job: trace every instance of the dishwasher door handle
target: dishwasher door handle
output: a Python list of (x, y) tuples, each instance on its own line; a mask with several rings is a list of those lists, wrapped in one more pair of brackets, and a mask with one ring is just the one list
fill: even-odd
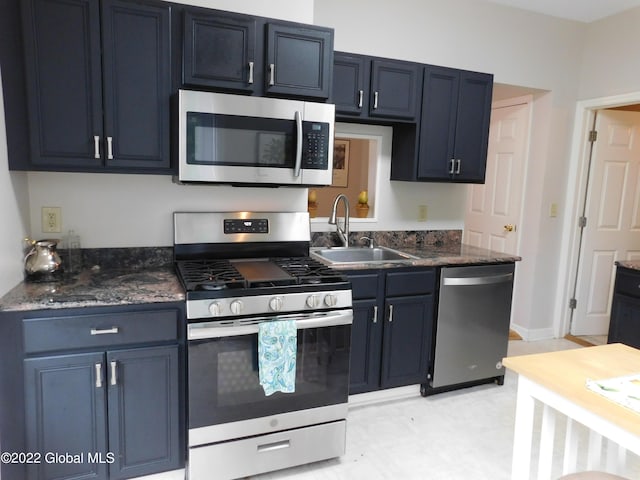
[(487, 285), (511, 282), (513, 279), (513, 273), (506, 273), (508, 274), (493, 275), (474, 277), (452, 277), (443, 279), (443, 285), (458, 286), (468, 286)]

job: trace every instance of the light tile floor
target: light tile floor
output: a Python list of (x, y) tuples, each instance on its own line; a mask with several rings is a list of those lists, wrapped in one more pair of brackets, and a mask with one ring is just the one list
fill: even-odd
[[(301, 480), (425, 480), (509, 480), (510, 474), (516, 391), (516, 374), (507, 370), (504, 386), (489, 384), (423, 398), (417, 390), (400, 390), (403, 396), (393, 400), (350, 406), (348, 421), (346, 454), (340, 458), (252, 477), (256, 480), (292, 479)], [(564, 338), (536, 342), (510, 341), (509, 356), (582, 347)], [(635, 456), (631, 460), (630, 478), (640, 478), (640, 463)], [(560, 457), (554, 466), (554, 479), (560, 474)], [(563, 440), (559, 433), (556, 440), (557, 451), (561, 452)], [(565, 432), (561, 424), (556, 431)]]

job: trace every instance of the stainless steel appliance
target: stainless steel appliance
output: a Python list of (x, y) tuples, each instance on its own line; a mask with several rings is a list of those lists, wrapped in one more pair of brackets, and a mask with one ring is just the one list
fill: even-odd
[(178, 94), (178, 114), (179, 182), (211, 182), (237, 184), (303, 185), (331, 185), (332, 176), (335, 106), (331, 104), (206, 92), (180, 90)]
[(428, 385), (422, 385), (421, 391), (423, 395), (479, 383), (495, 381), (502, 385), (504, 378), (504, 368), (501, 361), (507, 353), (514, 271), (514, 263), (480, 266), (449, 267), (441, 269), (439, 301), (435, 340), (435, 354), (433, 371)]
[[(227, 213), (174, 213), (174, 246), (176, 269), (186, 291), (188, 382), (188, 471), (190, 480), (210, 479), (213, 471), (217, 480), (236, 478), (343, 455), (345, 445), (351, 324), (353, 317), (350, 285), (344, 276), (308, 256), (310, 236), (308, 213), (231, 212)], [(260, 383), (257, 350), (259, 324), (283, 319), (295, 319), (297, 332), (295, 392), (266, 395)]]

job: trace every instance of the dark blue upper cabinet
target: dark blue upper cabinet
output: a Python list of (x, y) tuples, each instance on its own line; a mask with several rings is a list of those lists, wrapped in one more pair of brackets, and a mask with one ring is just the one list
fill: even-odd
[(426, 66), (424, 72), (423, 96), (419, 143), (419, 154), (417, 164), (417, 180), (484, 183), (489, 130), (493, 80), (493, 75), (433, 66)]
[(200, 13), (186, 11), (184, 16), (183, 79), (184, 84), (250, 92), (255, 91), (256, 81), (256, 70), (261, 67), (256, 63), (256, 18), (240, 15), (229, 15)]
[(334, 55), (334, 71), (332, 97), (332, 101), (336, 107), (336, 115), (342, 115), (358, 116), (368, 114), (369, 96), (370, 62), (368, 58), (362, 56), (336, 52)]
[(336, 105), (337, 116), (347, 120), (358, 118), (368, 118), (377, 123), (402, 122), (415, 122), (419, 115), (422, 81), (422, 66), (415, 63), (389, 59), (384, 59), (340, 52), (336, 52), (334, 59), (334, 70), (332, 100)]
[(375, 117), (393, 118), (407, 120), (415, 120), (419, 111), (421, 86), (421, 66), (413, 63), (391, 60), (373, 60), (371, 67), (371, 86), (369, 104), (369, 110), (370, 116)]
[(266, 41), (264, 75), (264, 86), (266, 94), (283, 95), (292, 95), (325, 99), (329, 97), (333, 68), (333, 30), (321, 27), (307, 26), (299, 26), (277, 23), (267, 23), (266, 28)]
[(102, 166), (102, 158), (96, 158), (94, 146), (94, 136), (103, 137), (101, 50), (100, 43), (100, 14), (98, 2), (90, 0), (30, 0), (23, 3), (23, 25), (26, 63), (31, 161), (33, 167), (82, 167), (93, 168)]
[(23, 5), (23, 32), (24, 38), (31, 155), (31, 169), (90, 171), (165, 171), (170, 167), (169, 136), (169, 102), (171, 90), (170, 21), (171, 10), (169, 4), (149, 0), (134, 3), (120, 0), (26, 0)]

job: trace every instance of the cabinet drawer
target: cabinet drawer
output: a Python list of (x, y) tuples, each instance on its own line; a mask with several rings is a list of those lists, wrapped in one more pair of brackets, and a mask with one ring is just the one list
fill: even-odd
[(386, 296), (400, 296), (425, 294), (434, 292), (435, 288), (435, 269), (429, 269), (424, 271), (404, 272), (393, 272), (387, 274), (386, 283)]
[(629, 273), (622, 271), (624, 272), (618, 272), (615, 287), (615, 292), (636, 297), (640, 297), (640, 272), (637, 274)]
[(107, 347), (138, 343), (144, 343), (177, 340), (178, 336), (178, 310), (171, 309), (165, 310), (123, 313), (119, 314), (101, 314), (27, 319), (23, 320), (24, 345), (25, 353), (30, 353), (96, 347)]
[(366, 274), (348, 275), (348, 278), (352, 286), (352, 297), (354, 300), (359, 299), (376, 298), (378, 294), (378, 283), (379, 275), (376, 273)]

